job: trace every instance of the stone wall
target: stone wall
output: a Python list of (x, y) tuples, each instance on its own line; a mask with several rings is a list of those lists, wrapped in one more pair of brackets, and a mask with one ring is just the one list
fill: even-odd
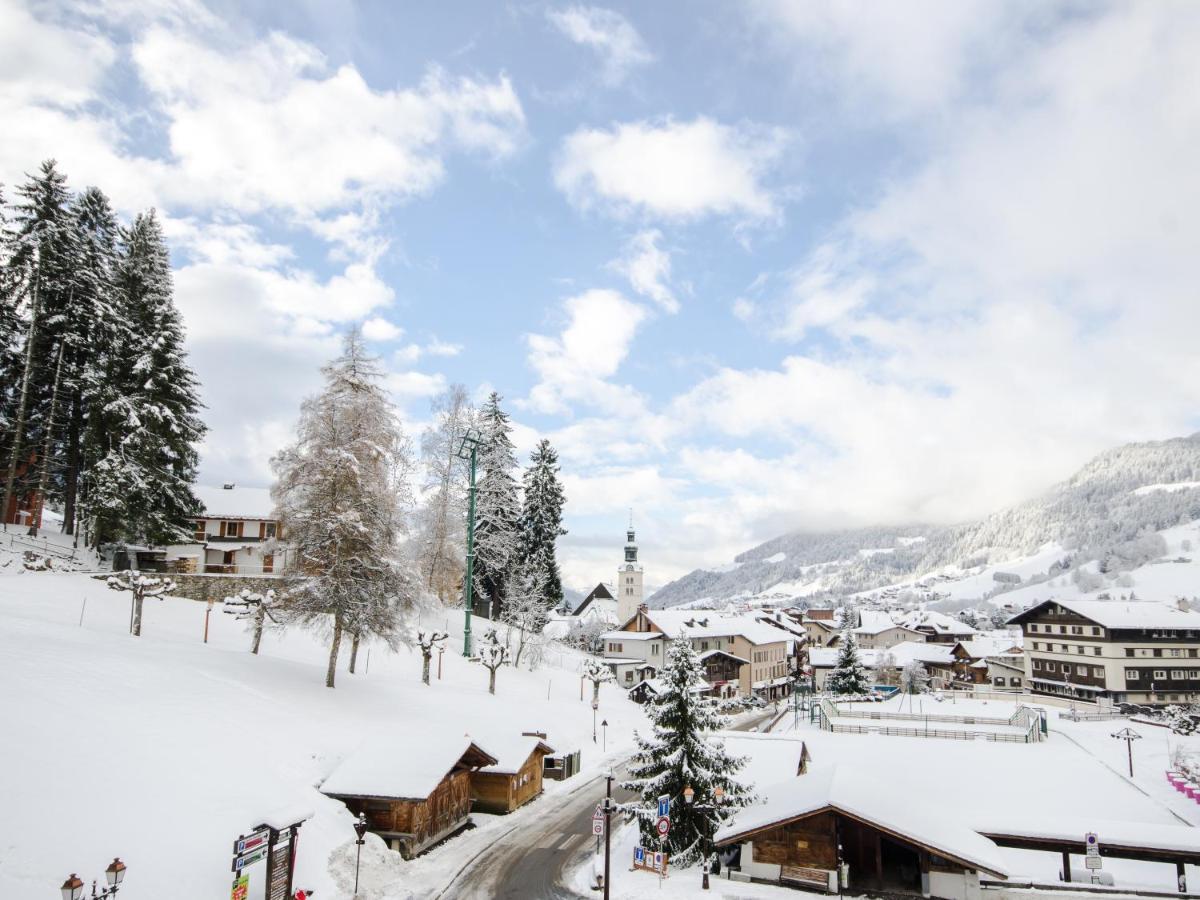
[(171, 595), (202, 601), (213, 600), (220, 603), (225, 597), (235, 595), (245, 588), (253, 592), (263, 593), (272, 588), (278, 590), (281, 584), (280, 576), (266, 575), (185, 574), (168, 575), (175, 580), (177, 586)]

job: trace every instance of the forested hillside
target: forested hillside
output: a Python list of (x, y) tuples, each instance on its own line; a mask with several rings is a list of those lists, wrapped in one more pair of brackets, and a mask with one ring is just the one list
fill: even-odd
[(836, 595), (874, 589), (937, 571), (959, 571), (1031, 555), (1049, 543), (1063, 547), (1063, 567), (1076, 567), (1094, 559), (1115, 570), (1136, 566), (1162, 550), (1153, 533), (1200, 517), (1200, 433), (1184, 438), (1127, 445), (1102, 453), (1071, 478), (1036, 498), (978, 521), (952, 526), (875, 527), (820, 533), (800, 532), (779, 536), (737, 556), (732, 565), (713, 570), (699, 569), (665, 586), (650, 598), (650, 606), (662, 607), (705, 598), (724, 599), (773, 592), (785, 596)]

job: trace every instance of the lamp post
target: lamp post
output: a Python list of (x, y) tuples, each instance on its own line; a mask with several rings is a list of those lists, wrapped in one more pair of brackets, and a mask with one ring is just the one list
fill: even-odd
[(358, 896), (359, 877), (359, 873), (361, 858), (361, 849), (365, 842), (365, 834), (367, 830), (367, 824), (365, 813), (360, 812), (359, 816), (353, 826), (357, 836), (356, 841), (357, 848), (356, 853), (356, 864), (354, 896)]
[(1127, 749), (1129, 772), (1130, 779), (1133, 777), (1132, 753), (1131, 748), (1133, 741), (1141, 738), (1140, 734), (1127, 727), (1120, 731), (1116, 732), (1111, 735), (1113, 738), (1125, 740), (1127, 744)]
[[(97, 880), (93, 880), (91, 893), (90, 897), (95, 899), (114, 897), (117, 893), (126, 873), (127, 867), (119, 858), (115, 858), (105, 870), (107, 887), (97, 892)], [(73, 872), (61, 887), (61, 895), (64, 900), (82, 900), (85, 883)]]
[[(724, 791), (722, 787), (716, 786), (713, 792), (713, 803), (708, 805), (700, 804), (693, 805), (695, 790), (689, 785), (685, 786), (683, 793), (685, 805), (699, 811), (715, 813), (720, 807), (724, 800)], [(709, 827), (708, 847), (704, 848), (702, 872), (702, 890), (710, 890), (710, 858), (713, 850), (712, 845), (715, 835), (715, 828), (712, 820), (707, 818)]]
[(456, 455), (469, 462), (469, 477), (466, 567), (464, 589), (464, 634), (463, 657), (471, 656), (471, 621), (473, 606), (474, 537), (475, 525), (477, 452), (481, 439), (479, 433), (469, 428), (464, 434)]

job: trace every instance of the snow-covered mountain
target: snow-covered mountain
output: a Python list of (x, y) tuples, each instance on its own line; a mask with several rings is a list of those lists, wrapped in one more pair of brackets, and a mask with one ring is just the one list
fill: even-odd
[(739, 555), (733, 563), (695, 571), (662, 587), (648, 601), (655, 608), (705, 601), (744, 600), (767, 603), (847, 595), (903, 585), (938, 596), (967, 597), (962, 590), (946, 591), (945, 586), (970, 580), (974, 597), (1044, 581), (1080, 570), (1093, 560), (1092, 574), (1125, 572), (1168, 554), (1168, 543), (1159, 532), (1200, 519), (1200, 433), (1184, 438), (1126, 445), (1099, 455), (1069, 479), (1039, 497), (974, 522), (951, 526), (883, 526), (818, 533), (798, 532), (777, 537)]

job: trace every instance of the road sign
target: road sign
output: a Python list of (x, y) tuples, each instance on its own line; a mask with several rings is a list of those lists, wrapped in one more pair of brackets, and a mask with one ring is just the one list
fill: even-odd
[(634, 863), (635, 867), (641, 867), (645, 862), (645, 849), (640, 846), (635, 846), (634, 851)]
[(233, 847), (233, 855), (237, 856), (244, 854), (260, 847), (265, 846), (269, 838), (270, 833), (268, 829), (262, 829), (250, 835), (242, 837), (235, 841)]
[(234, 880), (231, 891), (231, 900), (247, 900), (249, 891), (249, 879), (248, 875), (241, 875)]
[(593, 835), (600, 836), (604, 834), (604, 824), (603, 819), (596, 820), (594, 819), (592, 823), (592, 831)]
[(670, 828), (670, 820), (664, 816), (658, 819), (656, 825), (656, 831), (660, 838), (665, 838), (669, 832)]
[(246, 854), (235, 857), (233, 861), (232, 871), (239, 874), (244, 868), (261, 861), (267, 857), (268, 853), (268, 848), (263, 846)]
[(669, 817), (670, 813), (670, 795), (663, 795), (658, 798), (658, 815), (660, 818)]
[(1086, 850), (1085, 867), (1090, 870), (1097, 870), (1102, 869), (1102, 859), (1100, 855), (1100, 847), (1096, 833), (1088, 832), (1085, 837), (1085, 846)]

